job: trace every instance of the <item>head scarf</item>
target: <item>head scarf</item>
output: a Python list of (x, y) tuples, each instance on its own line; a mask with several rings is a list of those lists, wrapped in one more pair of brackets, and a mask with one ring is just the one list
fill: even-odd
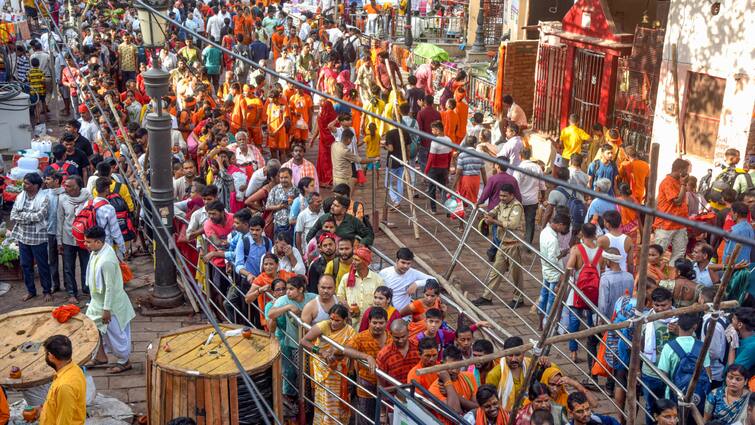
[[(366, 247), (362, 246), (355, 250), (354, 255), (359, 257), (363, 261), (368, 264), (370, 264), (372, 259), (372, 253), (370, 249)], [(350, 288), (354, 287), (356, 282), (356, 267), (352, 262), (349, 272), (347, 280), (347, 287)]]
[(319, 246), (325, 239), (331, 239), (335, 241), (336, 240), (336, 236), (334, 233), (328, 232), (324, 232), (319, 236), (317, 241)]
[[(563, 375), (563, 372), (557, 367), (551, 366), (546, 369), (543, 373), (540, 382), (544, 385), (549, 385), (549, 382), (552, 377), (558, 374)], [(562, 406), (566, 406), (568, 394), (562, 387), (557, 394), (551, 394), (551, 397), (554, 403)]]
[(336, 81), (343, 86), (343, 96), (347, 95), (348, 93), (354, 86), (350, 79), (350, 70), (342, 70), (338, 75)]

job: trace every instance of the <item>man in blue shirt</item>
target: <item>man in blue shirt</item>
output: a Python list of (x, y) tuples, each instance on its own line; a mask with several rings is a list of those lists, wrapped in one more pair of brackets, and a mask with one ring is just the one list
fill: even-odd
[[(736, 202), (732, 204), (731, 211), (732, 218), (736, 223), (731, 229), (731, 234), (747, 239), (751, 239), (755, 238), (755, 232), (748, 221), (749, 211), (747, 205), (742, 202)], [(734, 264), (744, 261), (749, 265), (751, 251), (751, 247), (747, 245), (742, 245)], [(731, 240), (727, 240), (725, 245), (722, 263), (725, 264), (729, 256), (732, 254), (737, 243)]]
[(620, 422), (616, 419), (610, 416), (594, 414), (592, 412), (592, 408), (588, 400), (586, 395), (582, 392), (577, 391), (569, 395), (567, 399), (567, 406), (570, 419), (569, 425), (592, 425), (596, 424), (611, 425), (620, 425)]
[(269, 56), (270, 52), (269, 47), (264, 43), (258, 39), (254, 33), (252, 35), (253, 40), (249, 47), (250, 54), (251, 58), (255, 63), (259, 63), (260, 60), (267, 60)]
[(613, 147), (609, 144), (604, 144), (601, 148), (601, 158), (592, 162), (588, 167), (589, 186), (594, 190), (598, 190), (595, 187), (597, 181), (602, 178), (608, 179), (611, 183), (611, 185), (607, 193), (613, 196), (616, 178), (618, 174), (618, 169), (615, 163)]
[(734, 363), (741, 365), (750, 371), (755, 365), (755, 335), (753, 335), (755, 331), (755, 309), (748, 307), (741, 307), (736, 309), (732, 318), (732, 325), (737, 332), (739, 345), (736, 349), (737, 354)]
[[(262, 258), (272, 245), (271, 241), (263, 236), (264, 220), (259, 216), (252, 216), (249, 209), (244, 208), (234, 214), (234, 225), (236, 236), (231, 236), (226, 258), (229, 264), (233, 264), (235, 283), (229, 290), (227, 298), (224, 302), (224, 306), (227, 316), (232, 322), (242, 324), (241, 314), (246, 311), (244, 296), (251, 287), (251, 283), (260, 272), (260, 266)], [(255, 326), (259, 325), (259, 314), (251, 314), (249, 318)]]

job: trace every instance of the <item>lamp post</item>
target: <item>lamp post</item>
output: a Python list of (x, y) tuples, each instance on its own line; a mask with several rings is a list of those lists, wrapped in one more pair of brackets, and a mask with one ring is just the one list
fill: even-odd
[(485, 43), (484, 39), (485, 35), (484, 26), (484, 0), (479, 0), (479, 8), (477, 16), (477, 26), (475, 36), (475, 41), (473, 46), (471, 50), (474, 52), (485, 52)]
[[(183, 294), (178, 285), (175, 265), (169, 259), (172, 255), (168, 243), (172, 235), (173, 206), (172, 151), (170, 134), (171, 130), (171, 117), (163, 112), (162, 99), (169, 91), (169, 74), (159, 67), (157, 54), (154, 53), (152, 67), (143, 73), (144, 83), (147, 94), (154, 102), (155, 112), (148, 113), (146, 117), (146, 128), (148, 132), (149, 152), (151, 200), (159, 215), (155, 216), (153, 209), (147, 210), (151, 217), (157, 242), (155, 252), (155, 282), (150, 301), (155, 308), (173, 308), (183, 304)], [(154, 50), (165, 43), (166, 34), (169, 29), (167, 21), (146, 9), (140, 2), (136, 2), (141, 31), (145, 48)], [(168, 16), (169, 0), (145, 0), (146, 5)]]
[(411, 49), (413, 43), (412, 26), (411, 24), (412, 20), (411, 11), (412, 13), (411, 4), (412, 0), (406, 0), (406, 4), (404, 13), (405, 21), (404, 26), (405, 24), (404, 34), (405, 40), (405, 44), (407, 49)]

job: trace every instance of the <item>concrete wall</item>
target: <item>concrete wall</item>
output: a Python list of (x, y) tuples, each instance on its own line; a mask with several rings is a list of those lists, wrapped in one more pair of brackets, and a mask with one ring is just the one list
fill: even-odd
[(667, 172), (674, 157), (678, 138), (677, 113), (674, 104), (674, 86), (671, 72), (672, 62), (672, 44), (676, 44), (678, 52), (678, 69), (681, 111), (683, 115), (687, 91), (688, 72), (702, 73), (727, 80), (714, 158), (687, 157), (693, 165), (693, 174), (700, 176), (715, 163), (723, 159), (723, 151), (731, 146), (745, 153), (750, 135), (755, 107), (755, 20), (755, 0), (722, 0), (719, 15), (713, 16), (710, 12), (710, 1), (704, 0), (672, 1), (669, 13), (654, 121), (653, 142), (660, 143), (660, 174)]
[(523, 40), (521, 41), (511, 41), (506, 44), (506, 50), (504, 66), (504, 76), (502, 90), (504, 94), (510, 94), (514, 98), (515, 102), (521, 106), (527, 114), (528, 120), (531, 120), (534, 96), (535, 76), (535, 69), (537, 57), (538, 44), (538, 40)]

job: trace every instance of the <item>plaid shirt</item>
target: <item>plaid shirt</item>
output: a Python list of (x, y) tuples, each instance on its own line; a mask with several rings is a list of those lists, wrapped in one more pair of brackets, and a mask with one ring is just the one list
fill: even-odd
[(19, 195), (12, 209), (10, 218), (15, 223), (11, 233), (11, 237), (21, 243), (27, 245), (36, 245), (47, 243), (47, 220), (49, 205), (49, 201), (45, 193), (40, 191), (32, 198), (27, 197), (25, 192)]
[(282, 165), (282, 167), (286, 167), (292, 169), (292, 181), (294, 186), (297, 186), (301, 178), (306, 177), (310, 177), (314, 179), (315, 185), (315, 191), (319, 192), (319, 183), (316, 172), (315, 167), (310, 161), (304, 159), (301, 165), (294, 164), (293, 158)]

